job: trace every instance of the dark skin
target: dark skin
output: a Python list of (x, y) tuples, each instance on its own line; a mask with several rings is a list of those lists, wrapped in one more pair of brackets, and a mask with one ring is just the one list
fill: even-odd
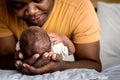
[(9, 37), (0, 38), (0, 45), (1, 43), (0, 51), (0, 59), (1, 63), (0, 64), (0, 68), (5, 69), (15, 69), (14, 62), (14, 56), (15, 50), (16, 40), (14, 36), (7, 36)]
[[(96, 54), (93, 53), (99, 53), (99, 52), (98, 48), (99, 50), (98, 44), (99, 46), (99, 42), (93, 42), (95, 43), (85, 44), (87, 45), (83, 44), (77, 44), (75, 45), (76, 51), (75, 56), (76, 60), (75, 62), (71, 62), (63, 61), (62, 60), (57, 62), (53, 61), (52, 61), (43, 67), (37, 68), (34, 67), (20, 61), (17, 61), (17, 64), (19, 64), (19, 69), (22, 69), (22, 72), (24, 72), (28, 74), (41, 74), (45, 73), (52, 72), (59, 70), (62, 70), (76, 68), (83, 68), (96, 69), (97, 71), (101, 71), (100, 63), (99, 58), (100, 57)], [(34, 63), (34, 60), (35, 62), (37, 58), (35, 58), (35, 54), (34, 56), (28, 59), (27, 62), (30, 64)], [(37, 65), (37, 66), (41, 64), (41, 61), (42, 63), (45, 59), (45, 55), (43, 55), (41, 59), (38, 59), (40, 60), (33, 65)], [(89, 51), (89, 54), (93, 54), (92, 55), (88, 55), (88, 53)], [(83, 49), (85, 48), (88, 50)]]
[[(70, 64), (72, 69), (72, 64), (76, 64), (76, 67), (78, 66), (79, 68), (79, 66), (82, 67), (83, 65), (83, 68), (85, 63), (86, 64), (85, 62), (92, 63), (91, 68), (95, 68), (96, 70), (100, 71), (99, 67), (100, 68), (99, 62), (100, 64), (98, 53), (99, 53), (99, 49), (98, 45), (99, 47), (99, 42), (94, 42), (96, 43), (87, 44), (83, 44), (75, 45), (76, 47), (76, 52), (78, 52), (78, 53), (75, 53), (75, 57), (77, 61), (78, 62), (64, 62), (63, 64), (67, 63), (66, 66), (66, 70), (69, 66)], [(1, 63), (0, 66), (1, 68), (10, 69), (15, 69), (13, 68), (14, 66), (14, 58), (12, 57), (14, 54), (12, 53), (15, 53), (15, 48), (16, 40), (14, 36), (10, 36), (5, 38), (0, 38), (0, 43), (2, 47), (0, 47), (0, 53), (3, 53), (0, 55), (1, 57), (5, 56), (5, 57), (1, 59), (2, 58), (0, 58), (2, 61), (3, 62), (3, 61), (6, 62), (7, 64), (4, 63)], [(30, 65), (31, 64), (37, 59), (36, 56), (40, 57), (37, 55), (37, 54), (35, 55), (29, 59), (27, 59), (27, 61)], [(35, 64), (37, 64), (44, 60), (45, 59), (45, 55), (43, 55), (42, 59), (37, 63)], [(93, 54), (94, 55), (88, 55), (87, 51), (88, 52), (89, 52)], [(36, 69), (32, 70), (29, 72), (34, 72), (34, 70), (36, 71), (35, 72), (38, 70), (35, 70)], [(85, 66), (87, 67), (88, 69), (90, 65), (89, 64)], [(7, 55), (8, 56), (11, 55), (11, 57), (10, 56), (8, 61), (8, 59)], [(78, 54), (80, 53), (79, 52), (82, 52), (82, 54)], [(87, 46), (87, 50), (83, 48), (86, 48)], [(73, 65), (73, 69), (75, 66), (75, 65)], [(44, 73), (44, 69), (43, 72), (40, 73)], [(88, 46), (90, 45), (91, 47)], [(92, 48), (93, 50), (90, 49)], [(9, 64), (7, 63), (10, 63), (11, 64)], [(93, 66), (96, 65), (98, 66)], [(13, 44), (14, 42), (14, 46)], [(86, 56), (85, 54), (86, 52)], [(22, 56), (21, 54), (20, 56)], [(84, 64), (82, 64), (83, 62)], [(36, 73), (37, 74), (39, 72)], [(81, 59), (83, 60), (80, 60)]]
[[(70, 62), (66, 61), (62, 61), (62, 60), (55, 62), (57, 61), (52, 60), (47, 64), (42, 67), (34, 67), (34, 65), (35, 65), (39, 66), (47, 57), (47, 52), (45, 53), (41, 56), (38, 54), (33, 55), (32, 57), (27, 59), (23, 61), (19, 60), (16, 61), (16, 65), (21, 72), (28, 74), (40, 74), (62, 70), (76, 68), (85, 68), (94, 69), (98, 71), (101, 71), (101, 63), (99, 57), (99, 41), (95, 41), (97, 42), (93, 42), (84, 44), (74, 44), (76, 51), (74, 55), (75, 55), (75, 57), (76, 61)], [(24, 20), (29, 24), (27, 25), (35, 25), (42, 26), (45, 22), (47, 19), (48, 15), (50, 12), (52, 8), (54, 1), (55, 0), (41, 0), (37, 2), (36, 1), (38, 0), (16, 0), (15, 2), (11, 2), (14, 4), (15, 7), (17, 1), (17, 6), (19, 3), (18, 9), (14, 9), (16, 15)], [(25, 57), (21, 54), (23, 53), (19, 53), (17, 57), (19, 57), (19, 59), (23, 59)], [(39, 16), (39, 21), (40, 22), (36, 21), (38, 17), (37, 15), (37, 18), (35, 17), (37, 13), (41, 14)], [(21, 6), (21, 4), (24, 4), (24, 6)], [(3, 44), (2, 46), (4, 46)]]

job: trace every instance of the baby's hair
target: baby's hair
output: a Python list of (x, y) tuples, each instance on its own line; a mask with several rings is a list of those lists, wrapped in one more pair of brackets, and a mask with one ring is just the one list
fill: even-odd
[[(46, 52), (51, 50), (51, 42), (49, 37), (46, 31), (45, 31), (41, 28), (36, 26), (32, 26), (28, 28), (22, 32), (20, 40), (20, 48), (22, 53), (27, 55), (23, 55), (25, 56), (28, 56), (29, 57), (33, 55), (35, 53), (39, 53), (40, 50), (38, 50), (42, 48), (40, 47), (44, 47), (41, 49), (45, 49), (43, 50), (46, 51)], [(35, 46), (38, 45), (37, 47)]]

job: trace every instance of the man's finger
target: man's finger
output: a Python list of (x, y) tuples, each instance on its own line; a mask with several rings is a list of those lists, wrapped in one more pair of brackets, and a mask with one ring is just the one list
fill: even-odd
[(62, 54), (55, 54), (55, 52), (52, 56), (52, 60), (57, 61), (61, 61), (63, 59)]
[(38, 71), (38, 69), (25, 63), (23, 64), (24, 70), (23, 68), (24, 72), (24, 73), (29, 74), (40, 74), (36, 72)]
[(38, 54), (34, 54), (33, 56), (24, 60), (23, 62), (28, 64), (31, 65), (33, 64), (39, 59), (40, 55)]
[[(32, 66), (28, 65), (25, 65), (25, 68), (33, 74), (41, 74), (50, 72), (49, 66), (47, 65), (46, 65), (42, 67), (36, 68)], [(51, 64), (50, 62), (49, 64)]]
[(18, 59), (15, 63), (15, 66), (20, 70), (21, 70), (23, 63), (19, 60)]
[(15, 56), (15, 60), (22, 60), (24, 58), (23, 54), (19, 51), (16, 51)]
[(51, 57), (49, 53), (47, 52), (43, 54), (42, 57), (37, 60), (38, 61), (34, 63), (33, 66), (37, 68), (47, 64), (50, 62)]
[(24, 74), (29, 74), (27, 75), (35, 74), (33, 73), (27, 68), (25, 67), (27, 66), (31, 66), (25, 63), (23, 63), (22, 68), (20, 71)]

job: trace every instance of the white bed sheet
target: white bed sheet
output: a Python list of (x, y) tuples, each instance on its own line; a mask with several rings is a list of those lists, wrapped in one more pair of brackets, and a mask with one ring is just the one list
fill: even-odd
[(31, 75), (22, 74), (19, 72), (15, 70), (0, 70), (0, 80), (120, 80), (120, 65), (116, 65), (118, 66), (115, 66), (108, 68), (101, 72), (100, 73), (92, 69), (91, 70), (89, 69), (71, 69), (63, 71), (58, 71), (53, 73), (49, 73), (41, 75), (37, 75), (29, 76)]
[(110, 67), (102, 71), (101, 74), (108, 77), (108, 80), (120, 80), (120, 65), (115, 65), (117, 66)]
[(35, 75), (33, 76), (22, 74), (20, 72), (13, 70), (0, 70), (0, 80), (107, 80), (107, 76), (104, 76), (103, 74), (96, 72), (98, 71), (87, 69), (71, 69), (63, 71), (58, 71), (53, 73), (49, 73), (41, 75)]

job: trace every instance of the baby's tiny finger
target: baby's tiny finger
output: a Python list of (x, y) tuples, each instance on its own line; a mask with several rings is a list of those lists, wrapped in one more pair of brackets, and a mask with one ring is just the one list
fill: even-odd
[(53, 54), (52, 56), (52, 60), (59, 61), (61, 61), (63, 58), (61, 54)]

